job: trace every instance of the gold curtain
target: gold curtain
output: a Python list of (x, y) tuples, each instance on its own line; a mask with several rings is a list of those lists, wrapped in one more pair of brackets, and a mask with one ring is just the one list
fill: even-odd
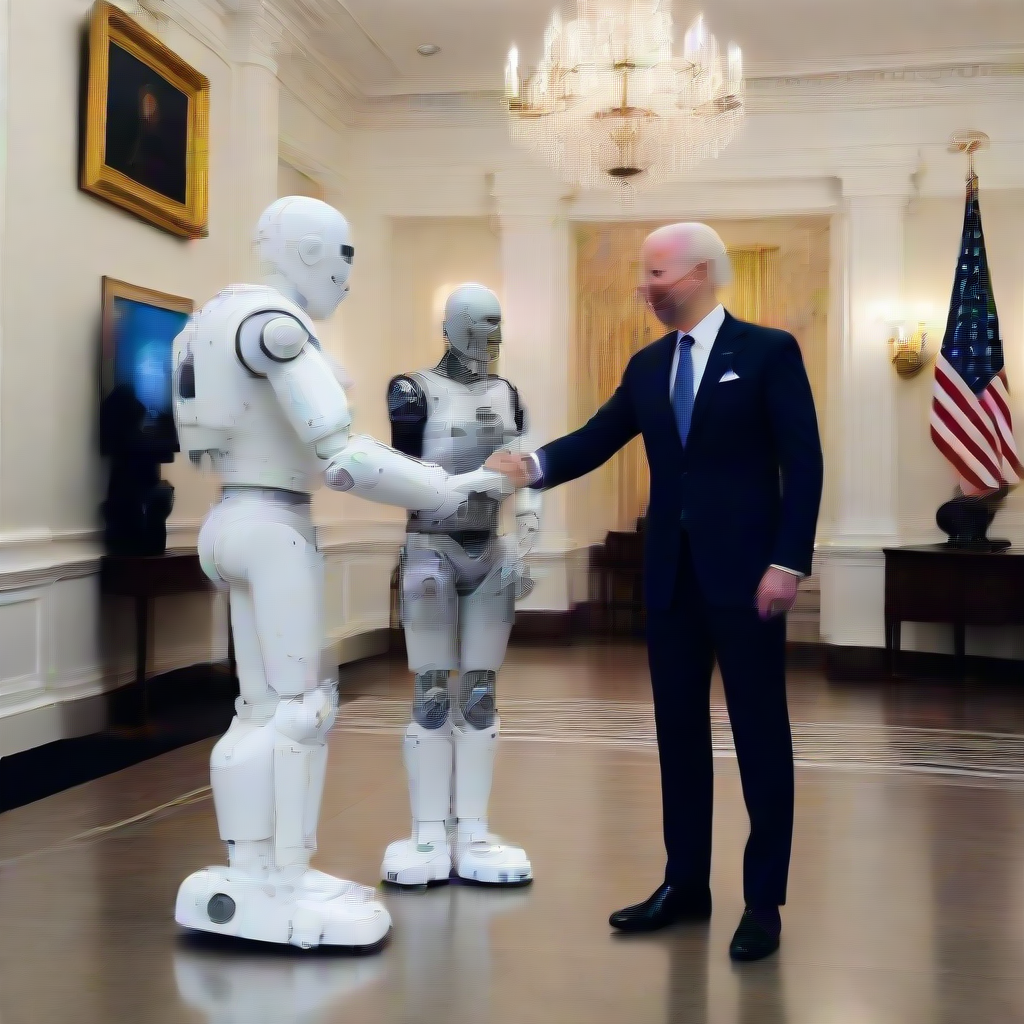
[[(635, 293), (639, 280), (639, 253), (644, 238), (657, 224), (618, 224), (614, 225), (584, 225), (577, 228), (576, 317), (573, 370), (575, 426), (581, 425), (611, 396), (631, 355), (665, 333), (664, 328)], [(730, 249), (735, 281), (720, 293), (725, 307), (736, 317), (770, 326), (782, 326), (784, 313), (781, 295), (779, 248), (760, 246)], [(641, 440), (637, 438), (598, 471), (589, 497), (608, 506), (605, 518), (606, 529), (633, 530), (637, 518), (643, 514), (649, 490), (649, 472)]]

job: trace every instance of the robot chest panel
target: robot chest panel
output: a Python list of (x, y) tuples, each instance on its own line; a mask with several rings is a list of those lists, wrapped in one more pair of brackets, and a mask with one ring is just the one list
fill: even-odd
[(488, 457), (509, 443), (517, 434), (509, 389), (503, 384), (471, 387), (446, 380), (443, 387), (432, 387), (429, 397), (430, 412), (424, 434), (423, 459), (442, 465), (450, 474), (470, 472), (481, 467)]

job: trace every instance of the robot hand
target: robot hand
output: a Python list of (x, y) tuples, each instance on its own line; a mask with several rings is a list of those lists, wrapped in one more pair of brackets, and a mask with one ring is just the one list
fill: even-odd
[(485, 468), (481, 468), (472, 472), (453, 476), (449, 478), (449, 486), (454, 492), (463, 495), (463, 501), (472, 493), (485, 495), (495, 500), (501, 501), (511, 495), (515, 489), (511, 480), (505, 474)]
[(540, 515), (543, 498), (541, 492), (528, 488), (517, 491), (516, 498), (517, 549), (520, 558), (524, 558), (535, 546), (540, 530)]
[(517, 550), (520, 557), (525, 557), (534, 548), (540, 529), (540, 517), (535, 511), (517, 512), (516, 518), (517, 536)]
[(514, 488), (508, 478), (500, 473), (482, 468), (469, 473), (451, 476), (445, 480), (443, 502), (439, 508), (417, 509), (422, 513), (426, 513), (439, 520), (451, 517), (467, 502), (472, 494), (484, 495), (500, 501), (512, 494)]

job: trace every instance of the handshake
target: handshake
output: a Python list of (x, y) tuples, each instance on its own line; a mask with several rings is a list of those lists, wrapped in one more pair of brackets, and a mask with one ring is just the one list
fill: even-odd
[(490, 456), (484, 464), (484, 468), (498, 472), (507, 477), (512, 487), (517, 490), (526, 487), (535, 482), (536, 473), (533, 461), (527, 457), (521, 454), (499, 451)]
[(350, 440), (329, 461), (324, 474), (326, 484), (334, 490), (347, 491), (371, 501), (417, 511), (437, 520), (444, 520), (456, 514), (474, 493), (500, 501), (533, 482), (536, 476), (533, 462), (519, 454), (504, 452), (494, 453), (479, 470), (450, 477), (442, 467), (407, 456), (365, 435)]

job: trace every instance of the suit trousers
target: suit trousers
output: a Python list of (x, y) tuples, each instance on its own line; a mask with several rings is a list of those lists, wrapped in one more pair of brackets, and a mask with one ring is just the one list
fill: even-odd
[(750, 828), (743, 864), (744, 899), (748, 906), (780, 906), (785, 903), (792, 841), (794, 802), (793, 750), (785, 683), (785, 615), (762, 621), (755, 607), (718, 607), (707, 604), (695, 574), (688, 535), (683, 535), (673, 600), (667, 610), (647, 610), (647, 639), (661, 771), (664, 837), (667, 855), (665, 882), (699, 893), (709, 888), (711, 867), (713, 787), (713, 762), (710, 714), (710, 680), (716, 658), (722, 676)]

